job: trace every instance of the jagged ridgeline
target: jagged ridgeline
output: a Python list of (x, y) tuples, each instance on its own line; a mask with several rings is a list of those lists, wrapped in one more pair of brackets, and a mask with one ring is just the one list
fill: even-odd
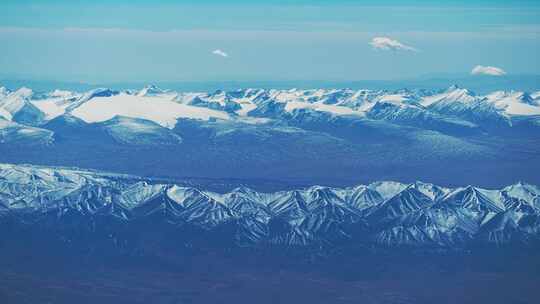
[(469, 186), (451, 189), (421, 182), (407, 184), (386, 181), (346, 188), (314, 186), (303, 189), (266, 193), (240, 187), (226, 193), (207, 191), (176, 183), (157, 182), (125, 175), (118, 175), (72, 169), (4, 164), (0, 167), (0, 237), (3, 250), (8, 249), (10, 242), (27, 244), (46, 241), (51, 249), (66, 246), (90, 247), (99, 245), (115, 248), (138, 248), (153, 245), (174, 244), (178, 247), (208, 246), (222, 248), (239, 247), (284, 247), (314, 250), (356, 247), (470, 250), (479, 247), (495, 247), (536, 246), (540, 238), (540, 187), (519, 183), (495, 191)]

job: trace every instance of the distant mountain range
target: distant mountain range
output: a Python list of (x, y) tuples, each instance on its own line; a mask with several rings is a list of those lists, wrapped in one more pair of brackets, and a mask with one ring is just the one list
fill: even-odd
[(499, 187), (521, 180), (540, 184), (540, 177), (535, 172), (540, 168), (540, 92), (498, 91), (481, 95), (455, 85), (443, 90), (410, 89), (386, 90), (319, 89), (307, 90), (248, 89), (208, 92), (179, 92), (148, 86), (138, 90), (95, 89), (85, 92), (56, 90), (40, 94), (24, 87), (13, 91), (0, 87), (0, 161), (4, 162), (92, 168), (147, 176), (181, 178), (185, 177), (259, 179), (305, 184), (321, 183), (338, 186), (388, 179), (410, 182), (420, 179), (439, 184), (460, 185), (457, 181), (484, 186)]
[[(446, 133), (461, 132), (467, 135), (483, 132), (515, 129), (536, 131), (540, 109), (540, 92), (498, 91), (485, 95), (477, 95), (468, 90), (453, 86), (443, 91), (423, 90), (408, 90), (386, 91), (335, 89), (299, 90), (281, 90), (250, 89), (230, 91), (216, 91), (212, 93), (180, 93), (161, 89), (155, 86), (148, 86), (139, 91), (117, 91), (109, 89), (96, 89), (83, 93), (56, 90), (51, 92), (38, 94), (24, 87), (15, 91), (0, 87), (0, 119), (13, 125), (40, 127), (47, 129), (47, 124), (66, 117), (79, 120), (81, 124), (102, 123), (120, 119), (124, 125), (129, 121), (134, 125), (126, 130), (136, 131), (135, 126), (155, 124), (168, 129), (174, 129), (179, 119), (187, 119), (201, 121), (217, 121), (258, 125), (267, 125), (271, 122), (279, 122), (326, 120), (334, 118), (367, 119), (383, 121)], [(6, 135), (4, 142), (10, 141)]]
[[(308, 188), (274, 192), (260, 192), (247, 188), (237, 188), (227, 193), (218, 193), (180, 184), (127, 176), (74, 169), (2, 164), (0, 168), (0, 230), (5, 249), (10, 242), (25, 242), (32, 237), (63, 246), (101, 246), (137, 248), (147, 242), (175, 242), (181, 246), (254, 246), (282, 246), (315, 250), (322, 248), (344, 248), (358, 246), (388, 248), (471, 250), (475, 248), (537, 245), (540, 240), (540, 187), (520, 182), (495, 191), (472, 186), (448, 188), (420, 182), (408, 184), (387, 181), (345, 188), (314, 186)], [(145, 240), (146, 233), (155, 236)]]
[[(486, 94), (493, 91), (501, 90), (534, 91), (540, 90), (540, 75), (529, 75), (523, 74), (498, 76), (437, 73), (413, 78), (389, 80), (352, 80), (348, 81), (338, 80), (331, 81), (325, 80), (283, 80), (249, 81), (242, 80), (232, 81), (219, 80), (211, 81), (152, 81), (159, 86), (172, 90), (185, 92), (194, 91), (236, 90), (240, 88), (288, 89), (297, 88), (302, 89), (323, 88), (327, 89), (340, 88), (382, 90), (398, 90), (403, 88), (420, 89), (438, 89), (445, 88), (453, 84), (468, 88), (480, 94)], [(46, 92), (56, 89), (78, 91), (86, 91), (101, 87), (109, 87), (117, 90), (128, 89), (136, 90), (144, 86), (147, 82), (102, 82), (98, 83), (61, 81), (57, 80), (37, 80), (29, 78), (14, 78), (7, 75), (0, 75), (0, 83), (13, 90), (25, 86), (30, 87), (37, 91)]]

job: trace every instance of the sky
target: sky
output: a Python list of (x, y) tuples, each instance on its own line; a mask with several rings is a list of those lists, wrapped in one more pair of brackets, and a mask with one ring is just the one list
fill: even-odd
[(189, 1), (114, 1), (53, 1), (1, 0), (0, 5), (0, 78), (9, 78), (93, 82), (211, 81), (298, 80), (325, 80), (334, 81), (407, 79), (429, 75), (489, 75), (496, 78), (505, 75), (540, 74), (540, 1), (352, 1), (348, 0), (312, 1), (213, 1), (209, 0)]

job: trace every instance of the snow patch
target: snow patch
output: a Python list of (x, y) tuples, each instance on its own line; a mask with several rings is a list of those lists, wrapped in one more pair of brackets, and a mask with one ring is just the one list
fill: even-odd
[(486, 96), (487, 101), (495, 105), (496, 108), (504, 111), (505, 113), (513, 115), (540, 115), (540, 104), (536, 103), (531, 96), (527, 95), (522, 92), (510, 92), (498, 91), (490, 94)]
[(118, 95), (105, 97), (95, 97), (86, 102), (72, 111), (72, 115), (81, 119), (89, 123), (106, 121), (116, 116), (124, 116), (134, 118), (140, 118), (153, 121), (167, 128), (173, 129), (178, 118), (188, 118), (208, 121), (213, 118), (226, 120), (231, 119), (227, 113), (220, 111), (178, 103), (168, 99), (159, 97), (145, 97), (130, 95), (123, 92)]

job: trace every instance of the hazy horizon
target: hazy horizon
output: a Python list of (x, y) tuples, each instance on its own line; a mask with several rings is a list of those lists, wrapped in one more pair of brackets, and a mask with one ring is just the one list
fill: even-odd
[(235, 80), (221, 81), (167, 81), (113, 82), (100, 82), (92, 83), (72, 81), (5, 78), (0, 78), (0, 85), (12, 90), (16, 90), (22, 87), (27, 87), (38, 92), (45, 92), (57, 89), (77, 91), (85, 91), (96, 88), (105, 87), (118, 90), (131, 89), (140, 89), (149, 85), (155, 85), (163, 89), (179, 91), (203, 91), (207, 92), (219, 90), (230, 90), (251, 88), (274, 89), (290, 89), (294, 88), (301, 89), (362, 89), (385, 90), (414, 89), (423, 89), (438, 90), (445, 89), (453, 85), (465, 88), (480, 94), (501, 90), (508, 91), (508, 90), (523, 91), (532, 93), (540, 90), (540, 75), (509, 75), (501, 77), (488, 76), (478, 77), (464, 75), (460, 77), (423, 77), (395, 80), (356, 80), (342, 81), (320, 80), (261, 80), (239, 81)]
[(421, 3), (417, 1), (365, 1), (361, 3), (343, 0), (326, 3), (319, 1), (268, 1), (262, 2), (230, 1), (225, 4), (215, 1), (162, 1), (158, 3), (147, 1), (47, 1), (3, 1), (0, 5), (0, 42), (3, 46), (0, 62), (0, 78), (49, 79), (95, 83), (122, 82), (229, 81), (271, 80), (276, 81), (336, 81), (409, 79), (437, 73), (464, 75), (476, 74), (505, 75), (540, 74), (540, 63), (537, 54), (540, 47), (540, 5), (534, 1), (469, 1)]

